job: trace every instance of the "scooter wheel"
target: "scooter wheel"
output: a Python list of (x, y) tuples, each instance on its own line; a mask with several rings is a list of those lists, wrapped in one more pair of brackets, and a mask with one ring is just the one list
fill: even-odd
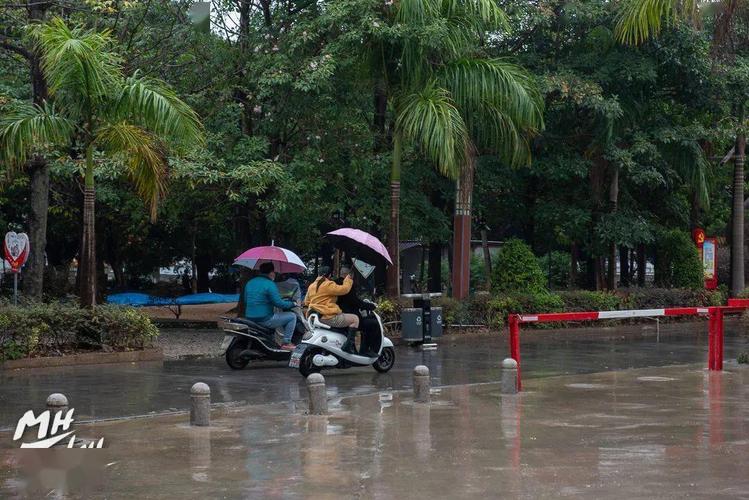
[(373, 364), (374, 369), (381, 373), (387, 372), (393, 367), (395, 360), (395, 355), (393, 347), (385, 347), (382, 351), (379, 357)]
[(307, 350), (309, 351), (305, 352), (300, 361), (299, 367), (299, 371), (302, 376), (306, 378), (308, 376), (313, 373), (318, 373), (321, 371), (321, 367), (318, 366), (313, 363), (313, 356), (318, 352)]
[(239, 356), (243, 351), (247, 349), (247, 342), (234, 342), (226, 352), (225, 357), (227, 363), (229, 367), (236, 370), (240, 370), (245, 368), (249, 364), (249, 359), (243, 359)]

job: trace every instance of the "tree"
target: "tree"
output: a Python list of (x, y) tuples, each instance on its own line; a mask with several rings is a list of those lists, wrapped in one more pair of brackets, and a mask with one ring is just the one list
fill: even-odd
[(82, 306), (93, 307), (96, 301), (95, 209), (95, 168), (99, 156), (122, 161), (138, 192), (150, 205), (151, 217), (155, 218), (158, 204), (164, 193), (168, 161), (168, 144), (191, 146), (203, 142), (202, 126), (196, 113), (163, 82), (135, 74), (127, 78), (123, 73), (119, 57), (112, 49), (113, 41), (109, 34), (68, 26), (61, 18), (55, 18), (33, 30), (33, 37), (42, 57), (42, 68), (55, 104), (24, 106), (3, 119), (0, 135), (1, 149), (8, 163), (22, 164), (38, 144), (53, 144), (63, 147), (72, 147), (74, 157), (83, 161), (82, 170), (84, 190), (82, 241), (79, 256), (80, 298)]
[[(734, 297), (743, 291), (745, 284), (745, 241), (744, 228), (745, 218), (744, 201), (746, 133), (744, 123), (745, 108), (749, 95), (747, 91), (745, 62), (747, 43), (745, 19), (748, 4), (734, 0), (726, 0), (710, 5), (714, 10), (712, 25), (711, 51), (714, 61), (713, 68), (715, 72), (722, 73), (726, 80), (738, 80), (742, 82), (730, 95), (730, 115), (736, 125), (734, 146), (731, 152), (734, 162), (731, 231), (731, 293)], [(698, 3), (692, 0), (667, 0), (659, 3), (648, 0), (627, 0), (622, 5), (617, 26), (618, 37), (624, 43), (637, 45), (660, 35), (664, 27), (671, 27), (682, 21), (693, 21), (700, 26), (699, 18), (704, 12)]]
[[(518, 163), (528, 157), (527, 138), (542, 127), (541, 103), (530, 77), (519, 67), (503, 59), (487, 57), (481, 48), (484, 37), (507, 29), (506, 16), (493, 0), (478, 0), (466, 2), (430, 0), (426, 1), (404, 0), (387, 7), (387, 29), (383, 29), (375, 53), (386, 60), (381, 68), (386, 84), (386, 92), (393, 110), (390, 225), (388, 243), (394, 262), (389, 271), (388, 294), (399, 295), (399, 239), (401, 167), (404, 146), (414, 145), (432, 162), (440, 173), (459, 180), (456, 203), (458, 230), (468, 235), (459, 239), (461, 245), (470, 241), (470, 201), (473, 188), (473, 172), (479, 148), (491, 148), (509, 162)], [(471, 262), (465, 249), (460, 255), (460, 264)], [(467, 282), (459, 294), (463, 295), (468, 292)], [(393, 33), (401, 35), (394, 40)]]

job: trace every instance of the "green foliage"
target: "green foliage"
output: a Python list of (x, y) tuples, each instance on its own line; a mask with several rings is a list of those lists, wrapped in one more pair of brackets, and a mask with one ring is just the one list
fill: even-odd
[(745, 351), (738, 354), (737, 358), (737, 362), (740, 364), (749, 364), (749, 351)]
[(573, 312), (596, 311), (605, 311), (631, 308), (626, 303), (626, 297), (621, 294), (596, 291), (584, 291), (563, 291), (558, 293), (563, 302), (565, 311)]
[(158, 337), (158, 330), (146, 315), (134, 309), (115, 306), (99, 306), (93, 309), (83, 309), (76, 306), (59, 303), (31, 304), (21, 307), (0, 304), (0, 360), (42, 356), (57, 356), (71, 352), (107, 349), (122, 350), (142, 349), (150, 345), (154, 338)]
[(703, 271), (697, 248), (687, 233), (679, 230), (671, 230), (664, 233), (658, 238), (657, 245), (656, 268), (656, 282), (659, 286), (698, 289), (703, 288), (704, 284)]
[(547, 277), (547, 282), (550, 275), (551, 287), (554, 289), (564, 289), (570, 287), (570, 277), (571, 255), (566, 252), (554, 251), (549, 254), (545, 254), (537, 258), (542, 271)]
[(492, 285), (494, 290), (501, 293), (520, 294), (525, 293), (540, 294), (546, 291), (546, 278), (539, 264), (530, 247), (520, 239), (509, 239), (501, 247), (493, 264), (493, 274)]

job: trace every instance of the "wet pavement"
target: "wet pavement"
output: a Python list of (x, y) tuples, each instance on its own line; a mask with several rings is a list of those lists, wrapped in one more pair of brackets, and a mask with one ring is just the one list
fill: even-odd
[[(80, 420), (106, 419), (182, 410), (189, 405), (189, 387), (198, 380), (210, 385), (213, 403), (264, 404), (298, 400), (305, 397), (304, 381), (298, 372), (276, 362), (261, 362), (241, 371), (231, 371), (222, 358), (212, 359), (68, 367), (0, 372), (0, 430), (13, 428), (25, 410), (42, 407), (49, 393), (61, 392), (67, 395)], [(704, 362), (707, 358), (706, 322), (662, 325), (657, 340), (654, 325), (647, 325), (523, 332), (521, 352), (524, 380), (541, 377), (683, 363)], [(444, 336), (437, 351), (423, 351), (405, 346), (397, 347), (395, 368), (386, 374), (379, 374), (371, 368), (324, 371), (329, 390), (333, 395), (344, 396), (410, 388), (411, 372), (415, 365), (424, 364), (430, 367), (433, 387), (499, 381), (501, 359), (507, 356), (507, 341), (505, 335), (466, 337)], [(734, 359), (740, 351), (749, 349), (749, 338), (744, 327), (737, 321), (726, 322), (725, 359)]]
[(709, 372), (698, 364), (529, 379), (520, 395), (500, 395), (498, 383), (434, 389), (432, 405), (414, 404), (410, 392), (379, 391), (369, 395), (338, 398), (332, 395), (330, 416), (307, 416), (302, 401), (214, 409), (211, 428), (189, 428), (186, 414), (104, 422), (76, 426), (77, 435), (106, 439), (105, 450), (11, 450), (10, 435), (0, 433), (0, 498), (48, 496), (58, 498), (524, 498), (572, 497), (577, 498), (747, 498), (749, 494), (749, 367), (729, 363), (724, 372)]

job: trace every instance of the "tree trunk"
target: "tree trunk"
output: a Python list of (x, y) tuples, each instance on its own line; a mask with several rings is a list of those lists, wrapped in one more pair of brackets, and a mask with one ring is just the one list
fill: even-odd
[(83, 222), (83, 233), (79, 265), (80, 287), (80, 302), (82, 307), (94, 307), (96, 303), (97, 277), (96, 258), (95, 219), (95, 200), (93, 146), (89, 145), (86, 151), (86, 161), (84, 185)]
[[(49, 167), (45, 158), (37, 157), (29, 165), (31, 200), (31, 212), (29, 222), (30, 253), (25, 271), (24, 284), (24, 291), (29, 298), (40, 299), (42, 295), (44, 278), (47, 222), (49, 201)], [(41, 106), (48, 97), (48, 90), (47, 83), (40, 65), (41, 56), (38, 50), (33, 49), (29, 61), (32, 86), (32, 95), (34, 104)], [(37, 1), (28, 3), (28, 19), (34, 21), (39, 21), (43, 20), (50, 5), (48, 2)]]
[(644, 287), (646, 283), (646, 267), (647, 263), (646, 254), (646, 246), (642, 243), (638, 245), (637, 252), (637, 268), (638, 272), (637, 277), (637, 283), (639, 287)]
[(579, 247), (577, 242), (572, 242), (570, 250), (570, 260), (569, 279), (569, 283), (568, 288), (573, 289), (577, 287), (578, 277), (578, 263), (580, 259), (579, 252)]
[(603, 288), (603, 264), (602, 259), (598, 253), (601, 249), (597, 243), (599, 240), (596, 234), (596, 229), (601, 217), (601, 214), (604, 208), (604, 185), (605, 179), (606, 163), (604, 159), (599, 157), (594, 160), (589, 173), (589, 178), (591, 194), (591, 214), (590, 237), (591, 245), (589, 266), (588, 274), (589, 280), (589, 287), (594, 290), (599, 290)]
[(384, 150), (387, 144), (386, 129), (387, 95), (387, 91), (386, 84), (383, 78), (377, 78), (375, 82), (373, 101), (374, 101), (374, 115), (373, 126), (375, 133), (375, 139), (374, 144), (376, 153)]
[(619, 246), (620, 272), (620, 279), (622, 287), (629, 287), (629, 249), (623, 246)]
[(442, 260), (442, 244), (438, 242), (432, 242), (429, 246), (428, 269), (429, 278), (428, 291), (431, 292), (442, 292), (441, 272)]
[(491, 255), (489, 250), (487, 230), (484, 225), (481, 230), (481, 234), (483, 253), (484, 258), (485, 278), (485, 286), (487, 291), (491, 291), (492, 281), (491, 283), (492, 274)]
[(198, 254), (196, 258), (197, 270), (197, 291), (201, 293), (208, 292), (210, 291), (210, 278), (209, 273), (213, 266), (211, 256), (206, 254)]
[[(612, 240), (609, 244), (608, 270), (607, 283), (608, 290), (615, 290), (617, 285), (616, 274), (616, 243)], [(619, 178), (619, 170), (617, 167), (613, 167), (610, 185), (609, 196), (609, 205), (610, 213), (615, 213), (618, 208)]]
[(477, 159), (475, 149), (468, 153), (468, 162), (460, 172), (456, 185), (453, 246), (452, 291), (452, 297), (460, 300), (466, 298), (470, 291), (470, 266), (471, 250), (470, 246), (471, 234), (471, 215), (473, 186), (475, 167)]
[(196, 252), (197, 250), (196, 239), (197, 227), (196, 223), (193, 223), (191, 245), (191, 290), (192, 294), (196, 294), (198, 290), (197, 271), (198, 273)]
[(390, 223), (388, 243), (388, 251), (392, 260), (392, 265), (388, 268), (387, 279), (387, 295), (394, 298), (400, 296), (400, 286), (399, 223), (400, 197), (401, 163), (401, 156), (402, 154), (400, 133), (396, 132), (393, 138), (393, 154), (391, 174), (391, 206)]
[(744, 198), (744, 166), (746, 139), (744, 134), (741, 132), (737, 134), (734, 160), (735, 164), (734, 173), (734, 184), (733, 188), (731, 255), (731, 295), (735, 297), (744, 290), (744, 206), (743, 202)]
[(30, 252), (25, 272), (24, 291), (28, 297), (38, 299), (42, 297), (45, 263), (46, 236), (49, 200), (49, 166), (46, 160), (41, 158), (31, 162), (29, 167), (31, 195), (30, 197), (31, 207), (29, 222), (30, 244)]

